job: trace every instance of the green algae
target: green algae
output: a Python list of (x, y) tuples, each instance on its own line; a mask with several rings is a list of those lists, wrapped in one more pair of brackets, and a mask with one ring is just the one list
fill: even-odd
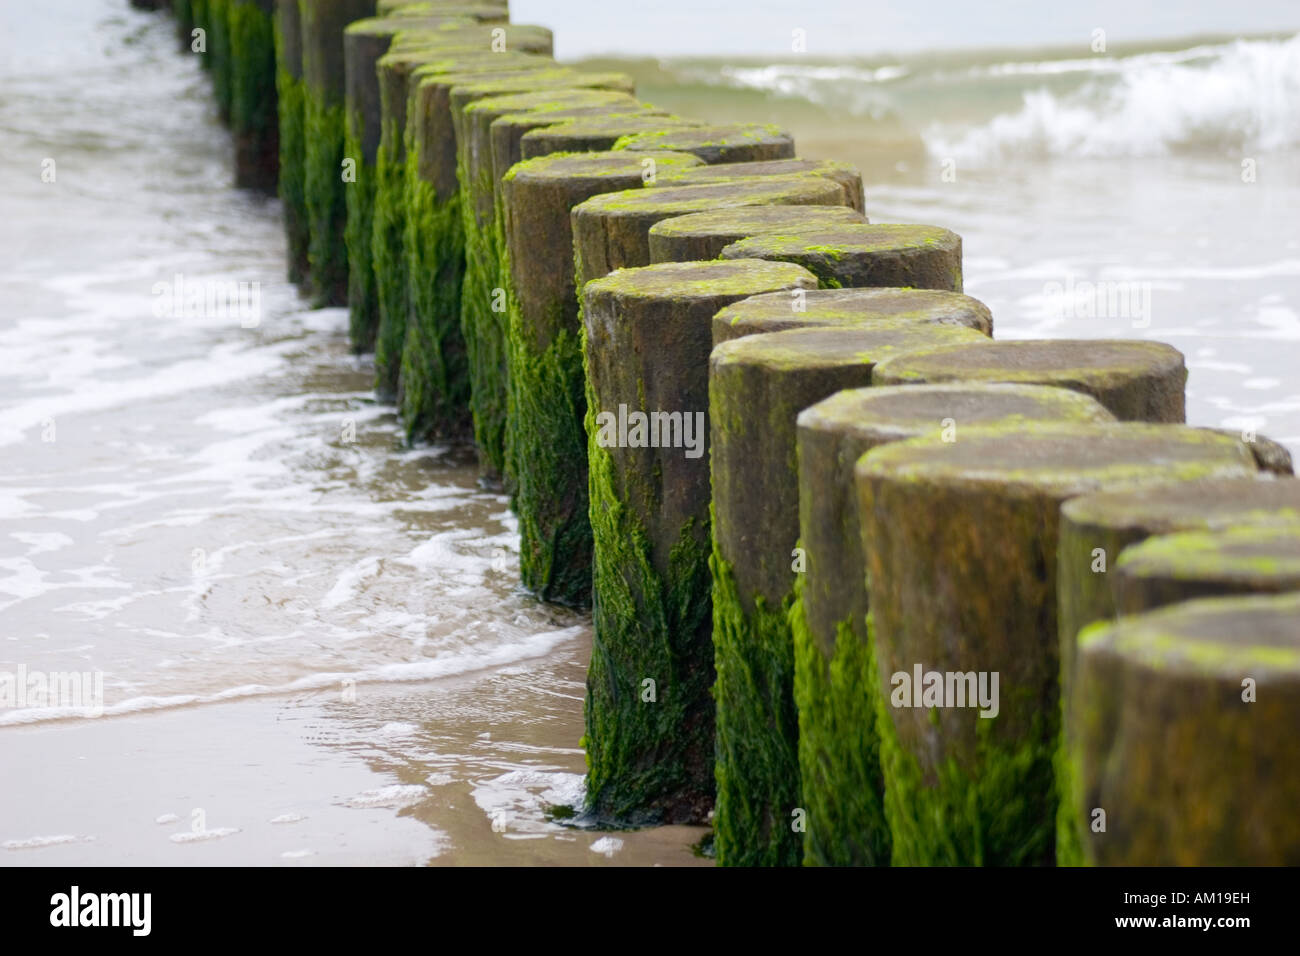
[[(292, 282), (305, 285), (309, 279), (308, 253), (310, 238), (305, 193), (305, 85), (300, 75), (296, 75), (289, 69), (282, 15), (275, 19), (276, 75), (279, 162), (278, 171), (278, 193), (283, 205), (287, 250), (288, 277)], [(280, 4), (281, 10), (294, 4)], [(297, 27), (295, 19), (288, 26)], [(295, 45), (300, 41), (290, 41)]]
[[(708, 689), (714, 678), (708, 631), (710, 608), (709, 571), (699, 529), (688, 520), (670, 556), (666, 576), (659, 575), (651, 559), (649, 538), (627, 502), (641, 499), (644, 489), (620, 489), (609, 452), (596, 441), (595, 410), (599, 405), (588, 380), (586, 425), (588, 434), (590, 519), (593, 538), (594, 635), (585, 706), (588, 810), (597, 819), (631, 825), (703, 821), (712, 798), (713, 780), (707, 760), (715, 724)], [(643, 701), (643, 680), (653, 680), (657, 701)]]
[(746, 614), (731, 569), (714, 540), (711, 549), (714, 663), (717, 675), (713, 693), (717, 706), (716, 778), (717, 798), (714, 816), (718, 865), (728, 866), (792, 866), (800, 864), (804, 850), (794, 822), (800, 799), (797, 714), (793, 694), (794, 665), (793, 640), (788, 620), (789, 605), (773, 609), (759, 596), (752, 611)]
[[(347, 219), (346, 190), (357, 184), (345, 183), (342, 178), (347, 137), (345, 111), (342, 104), (330, 104), (308, 87), (304, 87), (305, 146), (304, 155), (304, 194), (308, 217), (309, 242), (308, 253), (316, 306), (348, 305), (348, 255), (345, 234)], [(357, 351), (368, 351), (373, 345), (364, 324), (349, 329), (352, 348)]]
[(355, 162), (356, 181), (345, 184), (344, 192), (346, 213), (344, 230), (347, 270), (347, 296), (349, 312), (349, 337), (355, 353), (375, 350), (379, 323), (377, 296), (372, 254), (376, 185), (378, 178), (377, 167), (366, 162), (355, 117), (348, 112), (343, 155)]
[(416, 149), (406, 150), (407, 210), (403, 248), (407, 263), (409, 310), (401, 357), (399, 411), (407, 441), (465, 436), (470, 430), (468, 362), (460, 318), (460, 300), (464, 266), (463, 224), (458, 193), (441, 201), (434, 186), (419, 175), (419, 155)]
[(232, 67), (229, 7), (234, 0), (207, 0), (206, 8), (207, 22), (207, 52), (204, 57), (212, 75), (213, 93), (221, 120), (227, 123), (231, 120), (232, 97)]
[(255, 0), (231, 0), (228, 15), (232, 62), (231, 93), (231, 126), (235, 141), (236, 185), (272, 191), (276, 188), (279, 146), (279, 122), (277, 112), (277, 77), (274, 17), (263, 9)]
[[(574, 203), (610, 183), (610, 189), (640, 181), (641, 167), (637, 160), (613, 153), (556, 154), (515, 164), (503, 176), (498, 209), (504, 233), (508, 199), (514, 238), (506, 238), (499, 267), (508, 284), (507, 338), (509, 375), (506, 460), (515, 480), (514, 506), (519, 519), (521, 583), (545, 601), (581, 606), (591, 603), (592, 535), (589, 514), (585, 389), (582, 350), (583, 321), (576, 292), (578, 277), (559, 283), (557, 258), (573, 269), (569, 213)], [(699, 163), (693, 156), (665, 153), (659, 161), (665, 168)], [(521, 243), (522, 258), (512, 266), (509, 256), (514, 243)], [(522, 272), (524, 306), (515, 284), (516, 270)], [(532, 246), (539, 234), (549, 237), (547, 247)]]
[[(1018, 746), (997, 740), (998, 718), (976, 718), (974, 751), (976, 771), (963, 768), (953, 756), (943, 760), (933, 773), (927, 774), (899, 739), (886, 693), (874, 694), (881, 769), (885, 781), (884, 812), (890, 828), (892, 866), (1011, 866), (1044, 865), (1052, 858), (1054, 785), (1053, 758), (1056, 718), (1041, 718)], [(869, 656), (875, 657), (874, 623), (870, 612), (867, 621)], [(938, 708), (931, 708), (929, 714), (937, 730)]]
[(828, 661), (809, 628), (802, 597), (804, 578), (799, 576), (789, 618), (794, 654), (794, 697), (798, 715), (798, 751), (803, 809), (808, 813), (802, 863), (806, 866), (885, 866), (891, 861), (891, 837), (884, 810), (884, 787), (877, 727), (879, 681), (864, 623), (856, 626), (852, 620), (837, 621), (834, 652)]

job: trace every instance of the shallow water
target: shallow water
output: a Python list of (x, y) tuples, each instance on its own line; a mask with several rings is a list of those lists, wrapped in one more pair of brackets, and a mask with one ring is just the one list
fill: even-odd
[[(517, 535), (505, 498), (477, 488), (473, 459), (460, 448), (403, 448), (392, 411), (371, 399), (372, 368), (348, 354), (343, 310), (309, 311), (286, 280), (279, 204), (233, 189), (230, 144), (195, 58), (177, 52), (171, 19), (132, 12), (123, 0), (50, 0), (0, 11), (0, 176), (4, 185), (0, 269), (0, 672), (101, 679), (103, 721), (81, 716), (88, 699), (10, 701), (0, 708), (0, 760), (23, 785), (0, 791), (0, 864), (83, 862), (690, 863), (698, 828), (609, 835), (559, 826), (547, 812), (582, 800), (581, 704), (589, 638), (586, 617), (540, 605), (515, 591)], [(802, 154), (854, 160), (866, 171), (872, 221), (934, 221), (965, 238), (967, 290), (991, 305), (1000, 338), (1136, 336), (1168, 340), (1188, 353), (1191, 422), (1261, 430), (1300, 451), (1300, 388), (1293, 377), (1300, 333), (1300, 244), (1294, 224), (1300, 189), (1295, 142), (1239, 141), (1205, 147), (1054, 151), (1032, 133), (1052, 104), (1030, 97), (1039, 76), (1030, 69), (993, 71), (990, 83), (1029, 75), (1018, 92), (944, 100), (933, 76), (910, 94), (887, 88), (917, 74), (882, 63), (853, 65), (851, 73), (736, 72), (702, 64), (650, 67), (645, 98), (708, 119), (775, 119), (795, 132)], [(1053, 284), (1098, 281), (1137, 295), (1140, 314), (1082, 315), (1083, 297), (1063, 303)], [(225, 281), (243, 290), (232, 310), (166, 308), (165, 296)], [(1076, 115), (1085, 99), (1112, 95), (1076, 84), (1051, 94)], [(1083, 119), (1071, 126), (1086, 142), (1119, 143)], [(1240, 158), (1258, 159), (1258, 181), (1241, 182)]]

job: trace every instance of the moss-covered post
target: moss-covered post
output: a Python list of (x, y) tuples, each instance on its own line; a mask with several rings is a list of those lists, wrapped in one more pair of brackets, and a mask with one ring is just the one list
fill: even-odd
[(872, 366), (883, 357), (939, 339), (955, 342), (983, 337), (971, 329), (902, 321), (863, 327), (795, 330), (741, 339), (718, 346), (710, 357), (709, 385), (710, 455), (713, 504), (712, 598), (717, 717), (715, 843), (720, 865), (797, 865), (803, 854), (796, 715), (793, 696), (793, 642), (787, 617), (798, 569), (798, 486), (795, 459), (796, 417), (802, 410), (839, 390), (869, 385)]
[(765, 235), (741, 240), (725, 248), (722, 258), (759, 258), (799, 263), (818, 276), (822, 288), (901, 287), (962, 291), (962, 254), (960, 236), (936, 226), (901, 224), (849, 224), (793, 230), (783, 235)]
[[(650, 190), (628, 190), (596, 196), (575, 207), (572, 214), (576, 268), (580, 285), (620, 268), (650, 265), (649, 229), (663, 219), (716, 208), (767, 205), (844, 205), (844, 191), (836, 182), (815, 176), (793, 176)], [(562, 125), (528, 133), (523, 139), (526, 145), (530, 137), (562, 128)]]
[(682, 127), (700, 126), (698, 121), (676, 116), (648, 115), (606, 116), (573, 120), (561, 123), (550, 124), (525, 132), (519, 144), (520, 159), (527, 159), (564, 152), (586, 152), (609, 151), (619, 139), (630, 133)]
[(856, 475), (868, 576), (871, 631), (881, 688), (881, 758), (895, 865), (1044, 865), (1055, 858), (1056, 788), (1053, 763), (1060, 720), (1056, 566), (1060, 505), (1070, 498), (1104, 488), (1118, 489), (1185, 480), (1249, 476), (1255, 464), (1239, 441), (1185, 426), (1123, 423), (962, 427), (958, 422), (952, 443), (912, 439), (875, 449), (861, 459)]
[(231, 126), (235, 141), (235, 176), (237, 185), (269, 192), (276, 191), (279, 159), (279, 123), (277, 109), (277, 73), (274, 23), (276, 3), (272, 0), (231, 0), (228, 12), (231, 54), (233, 63), (231, 83)]
[[(553, 92), (528, 92), (528, 94), (514, 94), (510, 96), (494, 96), (485, 100), (479, 100), (471, 104), (471, 108), (476, 112), (481, 103), (500, 103), (508, 99), (516, 99), (522, 103), (526, 100), (540, 101), (545, 99), (554, 109), (537, 109), (529, 112), (512, 114), (511, 120), (520, 120), (524, 117), (543, 116), (550, 116), (552, 121), (575, 114), (594, 114), (617, 109), (637, 109), (637, 102), (622, 92), (606, 90), (561, 90)], [(391, 330), (387, 329), (387, 318), (391, 310), (382, 310), (385, 317), (385, 333), (381, 338), (381, 342), (389, 342), (391, 338), (395, 342), (402, 342), (404, 351), (404, 330), (399, 328)], [(499, 134), (495, 122), (491, 122), (487, 136), (495, 142), (500, 142), (504, 148), (511, 142), (511, 138), (506, 135)], [(594, 103), (599, 101), (607, 105), (590, 105), (583, 107), (559, 108), (558, 104), (566, 101), (573, 104), (583, 100), (587, 103)], [(406, 175), (408, 182), (417, 182), (417, 166), (409, 163)], [(499, 182), (497, 159), (493, 153), (489, 153), (493, 167), (492, 175)], [(405, 203), (395, 206), (395, 219), (405, 219), (404, 214)], [(513, 141), (517, 152), (517, 137), (523, 134), (523, 130), (519, 130)], [(408, 190), (413, 194), (422, 188), (408, 186)], [(376, 238), (376, 248), (381, 248), (380, 243)], [(493, 287), (500, 287), (500, 282), (494, 282)], [(380, 356), (376, 355), (376, 363), (380, 362)], [(393, 284), (394, 290), (398, 289), (399, 285)], [(502, 173), (511, 166), (507, 166), (502, 169)], [(527, 130), (534, 126), (526, 126)], [(386, 285), (381, 283), (381, 289)], [(478, 121), (483, 119), (479, 116)], [(412, 284), (409, 280), (408, 286)]]
[(300, 0), (305, 131), (304, 148), (304, 189), (309, 231), (309, 256), (315, 303), (321, 306), (347, 305), (348, 270), (345, 231), (347, 217), (345, 191), (356, 184), (355, 170), (345, 167), (346, 118), (345, 101), (344, 31), (351, 22), (374, 15), (374, 0)]
[(707, 125), (687, 129), (665, 130), (629, 134), (619, 139), (612, 148), (639, 151), (663, 150), (692, 153), (708, 164), (735, 163), (793, 159), (795, 153), (793, 139), (788, 133), (771, 124), (731, 124), (727, 125)]
[(1203, 599), (1089, 628), (1080, 636), (1078, 675), (1067, 733), (1070, 758), (1080, 782), (1073, 813), (1092, 822), (1104, 819), (1104, 829), (1091, 827), (1083, 851), (1088, 864), (1111, 866), (1300, 866), (1300, 735), (1294, 731), (1300, 724), (1300, 593), (1283, 595)]
[[(582, 336), (572, 259), (571, 209), (594, 194), (633, 188), (644, 182), (640, 158), (624, 153), (559, 154), (525, 161), (511, 168), (501, 181), (504, 236), (509, 255), (508, 333), (511, 415), (507, 430), (507, 454), (517, 477), (515, 504), (520, 530), (520, 569), (523, 586), (544, 600), (579, 606), (591, 604), (591, 527), (589, 518), (585, 387), (581, 351)], [(694, 156), (664, 153), (657, 158), (661, 170), (699, 164)]]
[[(503, 115), (494, 120), (490, 129), (491, 152), (494, 175), (499, 179), (513, 166), (523, 160), (522, 138), (533, 130), (576, 121), (599, 123), (604, 120), (616, 122), (649, 120), (656, 117), (667, 122), (677, 122), (678, 118), (669, 118), (666, 112), (638, 101), (635, 106), (623, 109), (584, 108), (580, 107), (549, 110), (531, 110)], [(556, 150), (556, 152), (596, 152), (600, 150)], [(548, 154), (538, 151), (533, 158)]]
[(1300, 525), (1244, 528), (1213, 532), (1192, 531), (1154, 537), (1124, 550), (1116, 563), (1114, 581), (1120, 615), (1134, 615), (1163, 606), (1206, 597), (1300, 591)]
[(940, 347), (900, 357), (878, 368), (876, 384), (892, 385), (970, 381), (1055, 385), (1090, 394), (1122, 421), (1180, 423), (1185, 420), (1184, 386), (1188, 375), (1181, 352), (1164, 343), (1133, 340), (1019, 340), (984, 344), (982, 348)]
[(854, 465), (865, 453), (885, 443), (928, 435), (937, 443), (952, 433), (947, 429), (1000, 422), (1113, 421), (1113, 417), (1091, 398), (1071, 391), (1040, 386), (974, 384), (908, 387), (875, 387), (842, 391), (802, 411), (797, 418), (799, 541), (805, 571), (797, 576), (795, 601), (789, 614), (794, 646), (794, 697), (798, 715), (798, 749), (803, 808), (808, 812), (803, 857), (804, 865), (842, 866), (890, 864), (890, 841), (883, 805), (883, 788), (876, 723), (879, 687), (868, 643), (866, 570), (854, 480)]
[(753, 162), (719, 163), (683, 170), (659, 178), (659, 185), (685, 185), (758, 176), (783, 176), (795, 174), (812, 174), (834, 179), (845, 188), (849, 206), (865, 216), (865, 196), (860, 171), (853, 164), (832, 160), (808, 160), (796, 158)]
[(182, 51), (191, 51), (193, 40), (192, 32), (195, 26), (193, 6), (192, 0), (172, 0), (171, 6), (175, 21), (178, 41)]
[(866, 221), (862, 215), (848, 206), (805, 207), (785, 206), (756, 206), (737, 209), (725, 209), (691, 214), (661, 221), (649, 230), (649, 244), (652, 263), (715, 260), (727, 245), (749, 236), (779, 234), (801, 226), (827, 226)]
[(1290, 451), (1279, 442), (1262, 435), (1230, 429), (1220, 429), (1215, 430), (1241, 439), (1249, 448), (1260, 470), (1281, 477), (1294, 477), (1294, 463)]
[(287, 248), (288, 279), (305, 287), (309, 280), (309, 220), (305, 196), (305, 89), (302, 77), (302, 36), (299, 0), (276, 0), (275, 35), (279, 158), (278, 177), (278, 192), (283, 205)]
[(207, 0), (206, 6), (207, 26), (206, 49), (203, 60), (212, 77), (213, 91), (220, 119), (224, 123), (229, 124), (231, 116), (232, 94), (232, 66), (229, 9), (234, 0)]
[(508, 302), (504, 242), (491, 137), (492, 121), (521, 109), (552, 113), (565, 107), (604, 108), (610, 114), (637, 110), (630, 77), (616, 73), (580, 73), (536, 83), (526, 92), (482, 95), (487, 89), (473, 85), (453, 89), (453, 116), (457, 118), (459, 165), (466, 234), (466, 266), (462, 298), (462, 318), (470, 360), (472, 405), (476, 441), (484, 477), (493, 481), (503, 478), (513, 492), (516, 477), (505, 456), (505, 433), (510, 406), (507, 337)]
[(815, 290), (794, 303), (780, 295), (755, 296), (720, 311), (713, 321), (714, 346), (735, 338), (796, 328), (852, 326), (893, 319), (907, 319), (943, 325), (958, 325), (978, 330), (990, 337), (993, 333), (993, 320), (989, 309), (981, 302), (965, 294), (935, 290), (881, 288), (871, 289)]
[[(515, 72), (538, 71), (555, 66), (550, 59), (518, 52), (490, 54), (486, 58), (468, 64), (458, 58), (419, 66), (410, 78), (407, 110), (405, 202), (392, 207), (406, 214), (401, 246), (407, 278), (408, 316), (402, 344), (398, 405), (407, 439), (464, 437), (472, 434), (468, 366), (461, 320), (461, 299), (465, 255), (454, 127), (449, 94), (455, 85), (486, 77), (500, 78)], [(496, 70), (491, 69), (492, 57), (511, 57)], [(411, 54), (393, 49), (384, 62)]]
[(449, 60), (441, 44), (460, 46), (467, 40), (465, 31), (457, 31), (454, 37), (447, 35), (428, 48), (424, 63), (417, 66), (417, 57), (409, 51), (385, 54), (378, 62), (377, 71), (382, 122), (375, 161), (375, 186), (369, 235), (370, 263), (373, 276), (375, 325), (371, 331), (374, 338), (377, 392), (386, 399), (397, 399), (406, 328), (410, 321), (410, 279), (405, 244), (414, 170), (408, 168), (407, 149), (411, 131), (408, 120), (413, 72), (430, 65), (430, 72), (490, 73), (494, 75), (537, 66), (537, 56), (504, 52), (493, 54), (485, 47)]
[(736, 262), (664, 264), (622, 271), (587, 284), (583, 290), (584, 358), (586, 368), (590, 514), (593, 533), (593, 645), (585, 707), (589, 811), (597, 818), (635, 824), (704, 821), (714, 794), (714, 717), (709, 568), (708, 367), (711, 316), (727, 303), (760, 292), (813, 288), (816, 280), (802, 268), (782, 263)]
[[(432, 43), (449, 43), (461, 32), (451, 28), (478, 23), (504, 23), (505, 13), (499, 6), (438, 5), (436, 17), (395, 15), (371, 18), (349, 24), (344, 35), (344, 60), (346, 69), (346, 156), (356, 164), (356, 180), (347, 193), (350, 333), (354, 348), (359, 351), (371, 350), (379, 322), (380, 305), (372, 251), (377, 192), (391, 193), (391, 180), (403, 175), (404, 167), (393, 153), (401, 150), (406, 106), (405, 72), (395, 84), (392, 73), (382, 77), (379, 65), (399, 31), (427, 31)], [(395, 384), (379, 374), (377, 385), (381, 398), (392, 399)], [(390, 190), (380, 190), (378, 183), (385, 182)]]
[[(1091, 494), (1066, 502), (1061, 509), (1058, 566), (1059, 645), (1063, 704), (1070, 704), (1077, 636), (1085, 626), (1098, 621), (1112, 621), (1120, 615), (1113, 581), (1116, 562), (1125, 549), (1150, 537), (1184, 531), (1216, 531), (1234, 528), (1258, 528), (1300, 522), (1300, 480), (1267, 480), (1254, 476), (1232, 480), (1187, 482), (1153, 488)], [(1082, 846), (1091, 820), (1073, 815), (1073, 801), (1063, 799), (1058, 821), (1057, 856), (1059, 865), (1077, 865), (1083, 861)], [(1068, 763), (1062, 759), (1057, 765), (1059, 792), (1063, 795), (1074, 792)]]

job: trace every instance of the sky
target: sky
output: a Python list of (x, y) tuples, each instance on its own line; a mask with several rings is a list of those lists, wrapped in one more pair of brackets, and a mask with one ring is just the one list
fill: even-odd
[(960, 47), (1005, 47), (1079, 44), (1085, 52), (1095, 28), (1104, 29), (1109, 44), (1206, 34), (1244, 34), (1300, 30), (1300, 0), (1080, 0), (1002, 0), (980, 3), (969, 0), (897, 0), (887, 3), (874, 0), (584, 0), (510, 0), (512, 21), (543, 24), (555, 30), (557, 58), (568, 59), (604, 53), (637, 54), (656, 56), (724, 54), (778, 57), (790, 54), (793, 30), (806, 30), (807, 52), (812, 56), (899, 52)]

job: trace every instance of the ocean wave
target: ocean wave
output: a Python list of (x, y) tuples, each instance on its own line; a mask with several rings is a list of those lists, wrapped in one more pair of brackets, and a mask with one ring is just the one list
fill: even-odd
[[(1146, 54), (1106, 61), (1105, 75), (1095, 76), (1071, 92), (1054, 92), (1043, 87), (1024, 92), (1021, 108), (976, 125), (934, 124), (923, 136), (932, 155), (979, 163), (1012, 157), (1071, 158), (1133, 157), (1205, 152), (1241, 156), (1300, 146), (1300, 37), (1283, 40), (1241, 40), (1215, 47), (1200, 47), (1172, 54)], [(1005, 64), (987, 69), (1043, 75), (1071, 61), (1032, 64)]]

